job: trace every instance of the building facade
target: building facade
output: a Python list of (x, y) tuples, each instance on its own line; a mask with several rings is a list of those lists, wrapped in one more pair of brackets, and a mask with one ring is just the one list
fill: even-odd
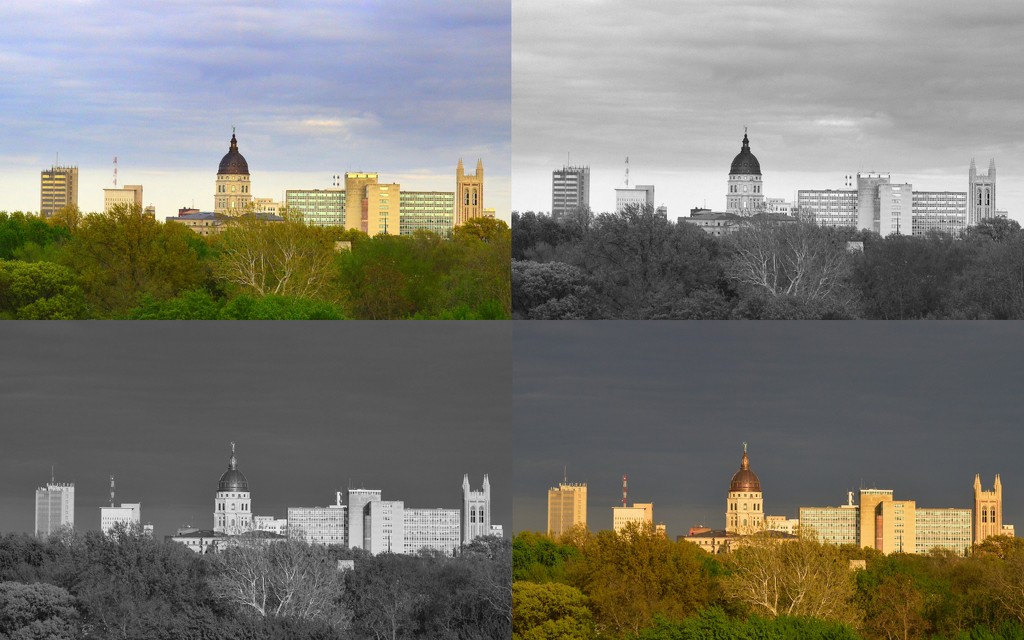
[(613, 513), (613, 530), (617, 533), (621, 533), (628, 525), (633, 524), (639, 525), (642, 527), (649, 527), (653, 526), (653, 503), (635, 503), (631, 506), (618, 506), (612, 507)]
[(732, 478), (727, 499), (726, 526), (726, 531), (743, 535), (747, 535), (764, 529), (763, 496), (759, 479), (750, 468), (746, 444), (744, 442), (744, 449), (740, 468)]
[(364, 506), (363, 543), (363, 548), (375, 555), (381, 553), (405, 553), (404, 516), (404, 503), (400, 501), (390, 501), (376, 500), (368, 503)]
[(996, 169), (994, 159), (990, 159), (988, 174), (978, 174), (974, 159), (972, 158), (969, 170), (969, 181), (968, 190), (969, 198), (968, 225), (977, 225), (982, 219), (999, 216), (996, 206)]
[(995, 477), (993, 491), (983, 491), (980, 476), (976, 474), (973, 486), (974, 502), (974, 508), (972, 528), (973, 532), (973, 540), (975, 544), (983, 542), (988, 536), (1005, 535), (1004, 530), (1002, 508), (1002, 487), (999, 473)]
[(456, 170), (456, 198), (455, 221), (456, 226), (464, 224), (472, 218), (484, 217), (484, 171), (482, 159), (478, 159), (475, 174), (466, 174), (460, 157)]
[(69, 205), (78, 206), (78, 168), (74, 166), (62, 166), (54, 165), (50, 169), (41, 171), (41, 187), (40, 216), (47, 219), (64, 207)]
[(464, 474), (462, 486), (463, 500), (462, 516), (463, 520), (462, 532), (463, 536), (463, 543), (468, 543), (476, 538), (489, 535), (491, 527), (490, 508), (490, 487), (488, 475), (484, 473), (481, 491), (471, 491), (468, 474)]
[(858, 227), (858, 193), (854, 190), (830, 190), (798, 190), (797, 206), (801, 219), (812, 221), (821, 226), (832, 227)]
[(251, 497), (247, 480), (243, 473), (237, 467), (237, 460), (235, 454), (235, 443), (231, 442), (231, 455), (227, 469), (220, 478), (215, 498), (214, 531), (230, 535), (235, 535), (252, 530), (253, 526), (251, 507)]
[(418, 230), (424, 230), (433, 232), (443, 236), (449, 236), (454, 226), (454, 192), (432, 191), (401, 191), (400, 196), (400, 235), (411, 235)]
[(253, 515), (253, 531), (258, 531), (270, 533), (287, 538), (288, 526), (288, 520), (285, 518), (276, 518), (272, 516), (265, 516)]
[(801, 507), (799, 511), (799, 530), (801, 536), (812, 536), (819, 542), (837, 545), (842, 545), (846, 544), (859, 546), (860, 542), (859, 533), (859, 506), (853, 502), (853, 492), (850, 491), (848, 504), (836, 507)]
[(561, 169), (554, 170), (552, 177), (552, 202), (551, 215), (556, 220), (563, 216), (576, 210), (589, 208), (590, 170), (588, 166), (566, 166)]
[(578, 484), (571, 484), (564, 482), (557, 487), (553, 487), (548, 490), (547, 535), (557, 538), (577, 525), (587, 526), (587, 487), (586, 483)]
[(106, 507), (100, 507), (100, 523), (101, 531), (108, 533), (119, 523), (129, 526), (133, 525), (138, 526), (141, 522), (141, 503), (123, 503), (118, 507), (112, 506)]
[(250, 176), (246, 159), (239, 153), (236, 135), (233, 131), (228, 153), (224, 155), (219, 165), (215, 185), (215, 213), (230, 215), (239, 215), (246, 211), (252, 200)]
[(912, 185), (907, 183), (899, 184), (887, 183), (878, 186), (878, 201), (879, 205), (878, 232), (884, 237), (891, 235), (911, 235), (913, 226), (913, 206)]
[(289, 507), (287, 511), (287, 535), (291, 538), (302, 540), (309, 543), (328, 545), (334, 544), (348, 546), (347, 528), (348, 522), (348, 507), (342, 502), (342, 494), (339, 490), (336, 494), (336, 504), (325, 507)]
[(653, 213), (654, 209), (654, 193), (655, 189), (654, 185), (637, 185), (632, 188), (616, 188), (616, 212), (621, 213), (628, 207), (650, 208)]
[(51, 482), (41, 487), (37, 488), (35, 496), (35, 536), (43, 539), (65, 527), (74, 528), (74, 517), (75, 489), (73, 483), (55, 483), (52, 479)]
[(744, 216), (749, 216), (763, 209), (764, 205), (763, 183), (759, 162), (750, 149), (748, 137), (746, 131), (742, 141), (741, 151), (733, 160), (730, 169), (727, 183), (726, 212)]
[(104, 213), (109, 212), (114, 205), (121, 205), (129, 207), (137, 206), (141, 212), (143, 205), (143, 189), (142, 185), (126, 185), (120, 188), (103, 189), (104, 193)]
[(943, 232), (957, 235), (967, 227), (967, 192), (941, 191), (936, 192), (924, 191), (913, 191), (913, 217), (912, 221), (913, 235), (922, 236), (932, 231)]
[(290, 211), (294, 212), (307, 224), (313, 226), (345, 226), (346, 214), (346, 192), (341, 189), (295, 189), (285, 191), (285, 204)]
[(382, 490), (350, 489), (347, 492), (348, 506), (348, 525), (347, 529), (348, 547), (353, 548), (364, 548), (364, 518), (366, 505), (372, 502), (381, 500)]
[(440, 552), (447, 556), (455, 555), (460, 545), (460, 511), (456, 509), (430, 508), (426, 509), (414, 508), (406, 508), (403, 513), (405, 554), (414, 554), (425, 549)]

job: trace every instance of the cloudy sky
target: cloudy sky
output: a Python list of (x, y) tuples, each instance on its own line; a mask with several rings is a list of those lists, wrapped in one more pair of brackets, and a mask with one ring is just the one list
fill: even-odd
[(654, 0), (626, 5), (612, 0), (516, 0), (513, 4), (513, 210), (551, 210), (551, 172), (568, 162), (591, 166), (591, 207), (600, 212), (614, 209), (614, 188), (623, 186), (625, 157), (630, 158), (630, 184), (655, 184), (657, 204), (666, 204), (672, 219), (702, 205), (724, 209), (727, 172), (748, 125), (752, 151), (760, 161), (766, 196), (793, 199), (797, 189), (844, 187), (844, 175), (873, 170), (891, 173), (894, 182), (910, 182), (916, 189), (966, 191), (969, 162), (974, 156), (983, 172), (994, 156), (998, 175), (998, 206), (1024, 221), (1024, 110), (1024, 76), (1019, 65), (1024, 56), (1024, 4), (1011, 0), (967, 4), (945, 0), (913, 0), (896, 5), (878, 0), (847, 2), (728, 0), (721, 2)]
[(588, 483), (590, 529), (611, 529), (611, 507), (621, 502), (621, 477), (629, 474), (629, 502), (653, 502), (655, 519), (664, 523), (673, 538), (697, 523), (724, 529), (726, 498), (731, 477), (739, 469), (743, 442), (748, 442), (751, 467), (761, 480), (766, 514), (796, 517), (800, 506), (837, 506), (860, 487), (893, 489), (896, 499), (915, 500), (919, 506), (971, 508), (973, 479), (977, 472), (988, 490), (999, 472), (1004, 486), (1004, 521), (1024, 528), (1024, 476), (1019, 465), (1024, 436), (1020, 426), (1024, 397), (1020, 392), (1024, 329), (1020, 324), (956, 323), (766, 323), (762, 324), (579, 322), (575, 323), (517, 323), (513, 337), (514, 529), (543, 531), (546, 527), (546, 491), (561, 481), (566, 466), (569, 481)]
[(504, 323), (352, 323), (345, 326), (311, 323), (214, 323), (191, 325), (168, 323), (39, 324), (7, 324), (0, 341), (0, 404), (3, 414), (0, 478), (0, 532), (33, 530), (35, 488), (48, 483), (53, 464), (57, 481), (76, 483), (76, 529), (99, 529), (99, 507), (109, 503), (109, 475), (116, 475), (117, 502), (141, 502), (143, 520), (154, 523), (157, 536), (172, 534), (183, 523), (212, 528), (214, 499), (219, 477), (227, 467), (231, 440), (237, 443), (238, 466), (250, 483), (254, 515), (286, 516), (287, 507), (333, 505), (336, 491), (350, 486), (381, 489), (385, 500), (404, 500), (407, 506), (461, 508), (463, 475), (468, 472), (472, 488), (479, 489), (486, 472), (492, 485), (492, 521), (511, 529), (510, 326)]
[(334, 175), (349, 171), (377, 171), (382, 180), (421, 190), (454, 190), (456, 163), (461, 156), (471, 170), (482, 157), (486, 176), (485, 204), (507, 220), (510, 200), (510, 6), (508, 0), (466, 3), (455, 0), (276, 1), (262, 2), (179, 0), (139, 3), (104, 0), (62, 0), (42, 4), (28, 0), (8, 0), (0, 11), (0, 130), (0, 210), (39, 210), (39, 172), (56, 161), (80, 167), (79, 201), (85, 211), (102, 209), (102, 189), (112, 187), (113, 157), (119, 158), (119, 184), (143, 184), (145, 204), (155, 204), (160, 219), (187, 205), (212, 209), (215, 172), (236, 125), (240, 150), (249, 162), (254, 196), (280, 199), (287, 188), (326, 188)]

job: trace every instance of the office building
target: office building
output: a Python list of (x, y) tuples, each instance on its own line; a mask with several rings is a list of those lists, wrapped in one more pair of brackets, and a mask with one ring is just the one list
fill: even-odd
[(462, 515), (463, 519), (462, 537), (463, 543), (469, 543), (476, 538), (489, 535), (491, 526), (490, 511), (490, 487), (488, 475), (484, 474), (483, 478), (482, 489), (478, 491), (471, 490), (468, 475), (465, 473), (462, 485), (463, 501)]
[(1005, 535), (1002, 514), (1002, 487), (999, 474), (995, 475), (994, 487), (992, 491), (983, 491), (980, 477), (977, 473), (973, 485), (974, 502), (972, 530), (973, 534), (972, 540), (976, 544), (983, 542), (988, 536)]
[(349, 489), (347, 493), (348, 503), (348, 524), (347, 531), (348, 547), (353, 548), (364, 548), (364, 511), (367, 504), (381, 500), (381, 490)]
[(404, 516), (404, 503), (400, 501), (391, 501), (375, 500), (367, 503), (364, 508), (363, 525), (363, 548), (375, 555), (381, 553), (405, 553)]
[(128, 207), (138, 207), (141, 213), (143, 206), (143, 189), (142, 185), (126, 185), (121, 188), (111, 188), (103, 189), (104, 195), (104, 213), (109, 212), (114, 205), (122, 205)]
[(763, 499), (761, 485), (757, 476), (750, 468), (749, 459), (745, 442), (740, 468), (731, 479), (727, 501), (726, 524), (726, 532), (746, 535), (764, 529)]
[(74, 166), (62, 166), (54, 165), (50, 169), (41, 171), (41, 189), (40, 216), (47, 219), (64, 207), (69, 205), (78, 206), (78, 168)]
[(627, 207), (633, 206), (642, 208), (649, 208), (653, 213), (654, 209), (654, 185), (637, 185), (632, 188), (619, 188), (615, 189), (616, 195), (616, 211), (620, 213)]
[(44, 538), (58, 531), (63, 527), (74, 528), (74, 484), (55, 483), (51, 478), (51, 482), (42, 487), (37, 488), (35, 496), (35, 535), (40, 538)]
[(613, 530), (617, 533), (621, 533), (628, 525), (633, 524), (638, 525), (642, 528), (648, 528), (653, 526), (653, 503), (635, 503), (631, 506), (613, 506)]
[(858, 192), (854, 190), (829, 190), (798, 190), (797, 207), (802, 220), (812, 221), (821, 226), (832, 227), (858, 227)]
[(968, 192), (969, 196), (968, 209), (968, 225), (975, 225), (986, 218), (998, 216), (996, 205), (996, 169), (994, 159), (990, 159), (988, 174), (978, 174), (974, 159), (972, 158), (969, 169), (969, 179)]
[(465, 224), (469, 219), (484, 216), (484, 172), (482, 159), (478, 159), (475, 174), (466, 174), (460, 157), (456, 170), (456, 197), (455, 226)]
[(764, 209), (763, 182), (759, 162), (750, 149), (748, 136), (745, 130), (740, 153), (736, 155), (731, 164), (727, 184), (727, 212), (745, 216), (749, 216)]
[(378, 182), (378, 173), (346, 173), (345, 220), (345, 227), (349, 229), (357, 229), (371, 236), (382, 234), (397, 234), (400, 230), (400, 185), (396, 183), (382, 184)]
[(311, 543), (326, 545), (334, 544), (348, 546), (347, 529), (348, 517), (348, 508), (342, 501), (342, 494), (339, 490), (336, 494), (336, 504), (325, 507), (289, 507), (287, 513), (287, 533), (289, 537)]
[(432, 191), (400, 191), (400, 235), (411, 235), (418, 230), (430, 231), (442, 236), (449, 236), (454, 226), (454, 192)]
[(939, 191), (935, 192), (925, 191), (913, 191), (913, 235), (922, 236), (932, 231), (942, 232), (958, 235), (967, 227), (967, 192)]
[(288, 530), (288, 520), (285, 518), (276, 518), (272, 516), (259, 516), (253, 516), (253, 531), (260, 531), (274, 534), (279, 536), (286, 537)]
[[(454, 556), (460, 545), (460, 511), (456, 509), (430, 508), (423, 509), (405, 508), (403, 513), (405, 554), (414, 554), (424, 549), (438, 551), (447, 556)], [(502, 536), (500, 525), (496, 535), (492, 524), (490, 535)]]
[(307, 224), (313, 226), (345, 227), (346, 213), (346, 192), (341, 189), (333, 188), (331, 189), (300, 189), (286, 190), (285, 201), (287, 208)]
[(890, 180), (890, 174), (874, 173), (866, 173), (858, 172), (857, 177), (858, 217), (858, 228), (879, 232), (881, 209), (878, 187), (883, 184), (888, 184)]
[(219, 165), (215, 185), (215, 214), (239, 215), (245, 211), (252, 201), (249, 169), (246, 160), (239, 152), (236, 136), (233, 130), (228, 153), (224, 155)]
[(548, 490), (547, 535), (557, 538), (577, 525), (587, 526), (587, 487), (586, 483), (578, 484), (571, 484), (564, 482), (557, 487), (553, 487)]
[(689, 217), (679, 217), (676, 222), (691, 224), (700, 227), (706, 234), (716, 237), (726, 236), (735, 233), (740, 227), (743, 217), (733, 213), (715, 212), (705, 209), (692, 209)]
[(837, 507), (800, 507), (798, 520), (800, 534), (804, 536), (813, 537), (820, 542), (836, 545), (846, 544), (859, 546), (859, 506), (854, 503), (853, 492), (848, 492), (848, 504)]
[(120, 523), (129, 526), (139, 526), (141, 521), (141, 503), (122, 503), (119, 507), (112, 504), (108, 507), (100, 507), (100, 523), (101, 531), (107, 533), (111, 531), (116, 524)]
[(231, 455), (227, 469), (220, 478), (215, 499), (214, 528), (215, 532), (233, 535), (252, 530), (251, 497), (247, 480), (243, 473), (237, 468), (237, 459), (235, 455), (235, 443), (231, 442)]
[(917, 508), (914, 516), (916, 541), (915, 553), (925, 554), (936, 548), (950, 550), (961, 556), (967, 556), (972, 545), (972, 509), (954, 508)]
[(912, 220), (913, 210), (912, 184), (894, 184), (887, 182), (878, 186), (878, 233), (884, 237), (891, 235), (911, 235), (913, 226)]
[(551, 216), (557, 220), (562, 216), (580, 209), (589, 209), (590, 171), (589, 166), (565, 166), (561, 169), (554, 169), (552, 179), (552, 201)]

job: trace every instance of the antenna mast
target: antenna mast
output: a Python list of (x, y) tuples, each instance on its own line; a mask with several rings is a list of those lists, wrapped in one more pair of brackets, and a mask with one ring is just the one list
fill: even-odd
[(629, 157), (627, 156), (625, 160), (625, 186), (628, 190), (629, 184)]
[(625, 473), (622, 478), (623, 482), (623, 487), (622, 504), (623, 508), (627, 506), (627, 483), (628, 477)]
[(110, 475), (110, 506), (113, 507), (115, 506), (115, 482), (114, 475)]
[(113, 159), (113, 185), (115, 189), (117, 186), (118, 162), (116, 155)]

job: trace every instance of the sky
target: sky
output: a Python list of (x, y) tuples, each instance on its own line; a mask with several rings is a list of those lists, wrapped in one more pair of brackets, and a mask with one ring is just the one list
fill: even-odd
[(828, 2), (807, 0), (767, 3), (757, 0), (652, 0), (627, 5), (611, 0), (516, 0), (513, 4), (513, 211), (550, 211), (552, 171), (568, 163), (591, 167), (590, 207), (597, 212), (614, 210), (614, 189), (624, 186), (626, 156), (630, 161), (630, 185), (655, 184), (655, 205), (666, 205), (671, 220), (698, 206), (724, 211), (728, 170), (748, 126), (751, 150), (760, 161), (765, 195), (793, 200), (798, 189), (844, 189), (844, 176), (863, 171), (888, 172), (894, 182), (913, 184), (915, 189), (966, 191), (971, 157), (984, 173), (993, 157), (997, 168), (997, 206), (1024, 222), (1024, 111), (1024, 76), (1019, 63), (1024, 57), (1024, 3), (1004, 0), (967, 5), (949, 0), (911, 0), (897, 5), (879, 0)]
[(782, 323), (520, 322), (513, 332), (514, 530), (545, 531), (547, 489), (563, 481), (588, 483), (588, 526), (593, 531), (612, 528), (611, 507), (621, 504), (622, 474), (628, 474), (628, 504), (653, 502), (654, 521), (666, 523), (668, 536), (685, 535), (692, 525), (725, 528), (725, 509), (730, 480), (740, 466), (744, 442), (748, 443), (750, 465), (761, 481), (765, 514), (797, 518), (800, 506), (838, 506), (861, 487), (893, 490), (896, 500), (915, 500), (919, 507), (972, 508), (974, 474), (981, 474), (983, 488), (990, 490), (998, 472), (1004, 487), (1004, 522), (1024, 529), (1024, 477), (1020, 463), (1024, 434), (1019, 425), (1024, 408), (1020, 374), (1024, 360), (1024, 325), (1017, 323)]
[(9, 323), (0, 338), (0, 404), (4, 409), (0, 472), (0, 532), (34, 530), (34, 490), (50, 481), (52, 464), (56, 481), (75, 483), (76, 529), (99, 530), (99, 507), (109, 505), (109, 475), (116, 476), (116, 502), (141, 502), (142, 521), (153, 523), (157, 537), (173, 534), (183, 524), (212, 529), (217, 482), (229, 463), (231, 441), (237, 442), (238, 467), (249, 480), (253, 514), (285, 518), (288, 506), (324, 506), (335, 503), (335, 492), (350, 487), (380, 489), (385, 500), (402, 500), (410, 508), (462, 508), (462, 476), (468, 473), (472, 489), (479, 490), (486, 472), (492, 487), (492, 522), (511, 530), (511, 408), (509, 386), (511, 328), (508, 323), (278, 323)]
[(379, 172), (381, 182), (397, 182), (409, 190), (455, 190), (455, 168), (460, 156), (471, 172), (481, 158), (485, 169), (485, 205), (507, 222), (511, 195), (510, 53), (511, 21), (509, 0), (464, 3), (456, 0), (268, 1), (257, 2), (180, 0), (138, 3), (103, 0), (64, 0), (43, 4), (29, 0), (8, 0), (0, 10), (0, 131), (0, 210), (38, 211), (40, 171), (56, 163), (79, 166), (79, 204), (84, 211), (103, 210), (103, 189), (112, 187), (114, 157), (118, 158), (118, 185), (143, 184), (145, 204), (154, 204), (160, 220), (186, 205), (212, 211), (216, 170), (236, 126), (240, 152), (248, 161), (254, 197), (283, 198), (284, 189), (330, 188), (333, 175), (351, 171)]

